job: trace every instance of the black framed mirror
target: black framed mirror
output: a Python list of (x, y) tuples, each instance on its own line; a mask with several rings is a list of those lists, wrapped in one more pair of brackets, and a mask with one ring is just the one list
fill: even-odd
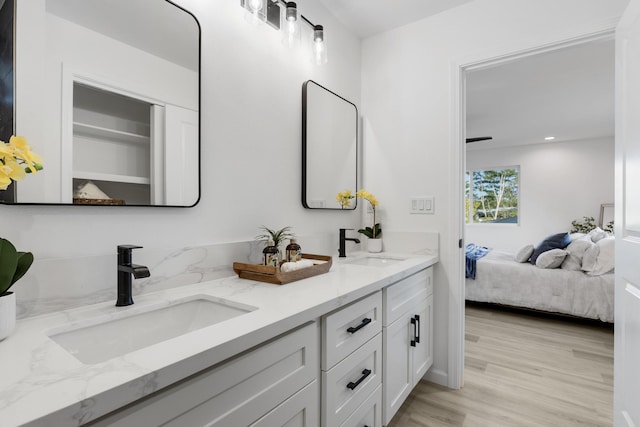
[(200, 25), (191, 13), (168, 0), (46, 0), (39, 2), (21, 2), (15, 13), (15, 133), (24, 136), (34, 151), (42, 157), (44, 169), (15, 183), (15, 204), (141, 206), (195, 206), (200, 197)]
[[(343, 209), (335, 196), (340, 192), (351, 190), (354, 196), (357, 190), (358, 132), (358, 113), (356, 105), (337, 94), (309, 79), (303, 85), (302, 98), (303, 102), (302, 111), (302, 204), (307, 209)], [(356, 209), (357, 199), (353, 198), (350, 207), (343, 208), (347, 210)]]

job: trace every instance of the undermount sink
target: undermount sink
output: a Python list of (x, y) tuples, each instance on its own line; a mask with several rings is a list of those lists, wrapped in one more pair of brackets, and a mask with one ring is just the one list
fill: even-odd
[(394, 264), (404, 260), (405, 259), (397, 258), (375, 257), (365, 257), (361, 258), (357, 258), (351, 261), (347, 261), (348, 264), (362, 265), (367, 266), (382, 267), (386, 267)]
[(82, 363), (89, 364), (100, 363), (199, 329), (219, 323), (250, 312), (257, 308), (224, 301), (210, 299), (201, 296), (176, 302), (168, 306), (164, 306), (118, 318), (109, 318), (93, 325), (75, 329), (50, 333), (49, 337)]

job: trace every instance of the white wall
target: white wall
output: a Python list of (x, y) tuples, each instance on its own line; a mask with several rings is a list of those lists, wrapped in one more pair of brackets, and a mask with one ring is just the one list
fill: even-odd
[(519, 224), (468, 224), (465, 228), (465, 241), (511, 252), (526, 244), (536, 244), (547, 235), (570, 230), (572, 220), (588, 216), (598, 219), (601, 204), (614, 202), (614, 139), (592, 140), (548, 143), (496, 149), (467, 150), (467, 170), (492, 168), (503, 166), (520, 166), (520, 201)]
[[(396, 230), (438, 230), (441, 234), (441, 262), (435, 270), (435, 362), (430, 378), (457, 387), (457, 380), (449, 381), (448, 374), (456, 362), (449, 359), (450, 348), (454, 351), (457, 344), (449, 338), (459, 332), (449, 329), (449, 314), (461, 308), (459, 276), (462, 267), (458, 260), (458, 225), (451, 221), (461, 189), (454, 185), (452, 171), (457, 159), (451, 145), (462, 142), (451, 141), (454, 91), (452, 80), (459, 65), (497, 57), (614, 27), (628, 0), (601, 1), (597, 0), (477, 0), (435, 16), (368, 39), (363, 42), (363, 58), (362, 113), (365, 119), (364, 139), (365, 165), (364, 186), (380, 199), (384, 227)], [(435, 195), (435, 215), (410, 215), (409, 210), (409, 197)]]

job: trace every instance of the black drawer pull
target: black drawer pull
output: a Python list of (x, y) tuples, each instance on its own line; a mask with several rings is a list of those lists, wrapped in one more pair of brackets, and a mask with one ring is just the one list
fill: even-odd
[(416, 343), (420, 343), (421, 332), (420, 329), (420, 317), (419, 315), (415, 315), (414, 318), (415, 318), (416, 326), (416, 334), (415, 339)]
[(410, 320), (411, 325), (413, 325), (413, 338), (410, 342), (410, 344), (412, 347), (416, 347), (416, 343), (418, 342), (417, 331), (416, 319), (413, 316)]
[(372, 319), (370, 318), (364, 318), (360, 324), (358, 326), (354, 327), (349, 327), (346, 331), (353, 334), (368, 324), (371, 323)]
[(362, 372), (362, 376), (355, 382), (350, 382), (347, 384), (347, 388), (353, 390), (365, 380), (372, 372), (372, 371), (368, 369), (364, 369)]

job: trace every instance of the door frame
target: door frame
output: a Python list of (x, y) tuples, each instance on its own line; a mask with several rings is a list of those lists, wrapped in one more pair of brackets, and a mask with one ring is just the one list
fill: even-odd
[[(601, 30), (545, 44), (533, 44), (527, 48), (506, 53), (502, 52), (492, 55), (482, 54), (472, 57), (451, 61), (451, 104), (450, 121), (451, 125), (450, 136), (450, 182), (454, 192), (451, 202), (450, 236), (454, 236), (451, 243), (451, 257), (453, 270), (449, 303), (448, 353), (449, 363), (447, 383), (450, 388), (457, 389), (463, 386), (464, 381), (465, 335), (465, 320), (464, 233), (465, 224), (464, 207), (464, 177), (466, 166), (465, 132), (466, 128), (466, 72), (481, 69), (538, 54), (599, 40), (614, 39), (617, 21), (606, 24)], [(454, 239), (463, 242), (460, 246)]]

